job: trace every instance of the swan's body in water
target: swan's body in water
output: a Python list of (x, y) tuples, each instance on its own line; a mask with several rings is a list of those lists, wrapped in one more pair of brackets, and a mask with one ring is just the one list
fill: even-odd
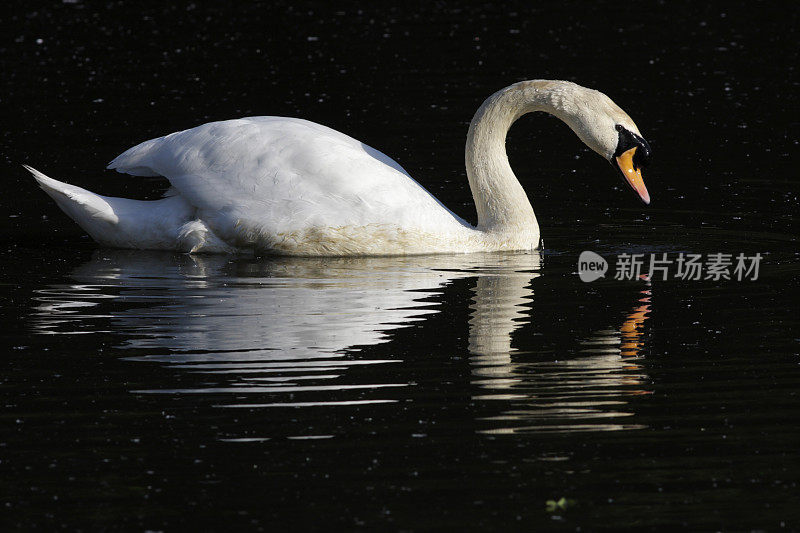
[(479, 220), (475, 228), (454, 214), (414, 180), (397, 162), (380, 152), (344, 134), (306, 120), (277, 117), (255, 117), (211, 123), (141, 143), (115, 158), (107, 167), (134, 176), (165, 176), (173, 186), (163, 199), (150, 201), (105, 197), (50, 178), (27, 166), (38, 182), (60, 207), (100, 244), (121, 248), (164, 249), (191, 252), (228, 252), (247, 251), (293, 255), (390, 255), (535, 249), (540, 241), (539, 227), (530, 202), (509, 165), (505, 147), (506, 132), (522, 114), (543, 110), (563, 120), (589, 147), (619, 167), (623, 177), (647, 204), (650, 200), (639, 169), (651, 152), (632, 119), (604, 94), (566, 81), (535, 80), (516, 83), (490, 96), (478, 110), (470, 125), (466, 147), (466, 169)]

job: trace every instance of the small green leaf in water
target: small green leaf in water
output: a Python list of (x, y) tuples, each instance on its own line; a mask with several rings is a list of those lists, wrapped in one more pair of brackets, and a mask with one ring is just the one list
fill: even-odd
[(546, 500), (546, 508), (548, 512), (555, 512), (561, 510), (565, 510), (569, 507), (574, 505), (574, 500), (568, 500), (564, 497), (562, 497), (558, 500)]

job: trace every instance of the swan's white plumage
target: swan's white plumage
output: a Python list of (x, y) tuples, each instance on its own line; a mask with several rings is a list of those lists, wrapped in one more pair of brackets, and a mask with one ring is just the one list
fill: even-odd
[[(354, 240), (371, 231), (377, 240), (386, 240), (380, 236), (399, 231), (419, 234), (466, 233), (472, 230), (409, 176), (399, 164), (384, 154), (342, 133), (305, 120), (279, 117), (252, 117), (207, 124), (145, 142), (126, 151), (110, 163), (109, 168), (135, 175), (166, 176), (180, 196), (197, 208), (196, 219), (204, 221), (222, 240), (243, 248), (253, 247), (274, 249), (288, 253), (302, 253), (301, 246), (323, 253), (339, 244), (357, 251)], [(376, 243), (363, 243), (364, 247), (372, 249)]]
[(539, 227), (527, 196), (510, 168), (505, 150), (505, 136), (512, 123), (525, 113), (542, 110), (561, 118), (595, 151), (606, 157), (615, 151), (615, 124), (636, 126), (606, 95), (569, 82), (536, 80), (513, 84), (489, 97), (474, 116), (468, 135), (466, 152), (467, 174), (477, 209), (478, 225), (474, 228), (445, 207), (390, 157), (340, 132), (306, 120), (278, 117), (254, 117), (210, 123), (141, 143), (120, 155), (108, 167), (135, 176), (164, 176), (173, 187), (162, 200), (144, 201), (105, 197), (50, 178), (27, 166), (42, 188), (99, 243), (115, 247), (210, 252), (257, 251), (295, 255), (384, 255), (533, 249), (539, 245)]

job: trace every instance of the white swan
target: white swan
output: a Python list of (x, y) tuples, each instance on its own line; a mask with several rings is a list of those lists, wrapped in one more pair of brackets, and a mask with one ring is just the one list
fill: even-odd
[(543, 110), (563, 120), (589, 147), (619, 167), (622, 176), (646, 204), (650, 200), (639, 170), (648, 158), (651, 149), (630, 117), (602, 93), (566, 81), (533, 80), (516, 83), (490, 96), (477, 111), (469, 129), (465, 156), (468, 179), (477, 209), (478, 223), (475, 228), (447, 209), (390, 157), (340, 132), (299, 118), (255, 117), (211, 123), (144, 142), (119, 155), (107, 168), (138, 176), (165, 176), (173, 186), (164, 199), (149, 201), (104, 197), (50, 178), (32, 168), (25, 166), (57, 204), (99, 243), (113, 247), (208, 252), (251, 251), (292, 255), (390, 255), (535, 249), (540, 241), (539, 227), (530, 202), (509, 164), (505, 148), (506, 131), (522, 114)]

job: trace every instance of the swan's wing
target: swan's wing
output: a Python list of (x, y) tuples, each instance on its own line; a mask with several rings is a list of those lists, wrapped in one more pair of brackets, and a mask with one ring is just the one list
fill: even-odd
[(143, 176), (163, 175), (189, 201), (223, 238), (234, 238), (244, 230), (275, 234), (318, 227), (360, 226), (370, 224), (393, 224), (405, 228), (441, 231), (445, 228), (464, 223), (410, 177), (398, 163), (382, 153), (342, 133), (305, 120), (277, 117), (253, 117), (212, 123), (148, 141), (130, 149), (112, 161), (108, 167), (121, 172)]

